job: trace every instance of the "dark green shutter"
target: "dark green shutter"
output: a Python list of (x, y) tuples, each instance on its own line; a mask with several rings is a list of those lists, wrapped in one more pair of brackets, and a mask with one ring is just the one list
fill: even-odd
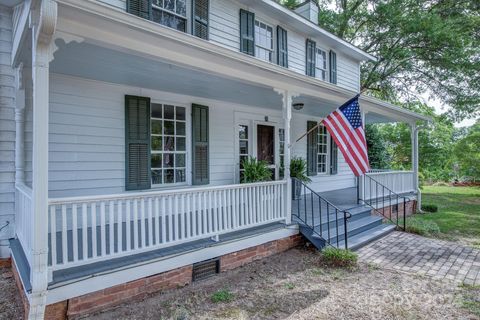
[(287, 31), (281, 27), (277, 25), (277, 61), (278, 65), (288, 68), (288, 40)]
[(145, 97), (129, 96), (125, 96), (125, 134), (126, 156), (126, 164), (125, 168), (126, 176), (126, 190), (134, 190), (149, 189), (151, 185), (150, 154), (150, 98)]
[[(313, 176), (317, 175), (317, 170), (318, 138), (318, 128), (307, 135), (307, 176)], [(311, 130), (311, 129), (317, 125), (317, 122), (313, 121), (307, 121), (307, 131)]]
[(255, 38), (254, 36), (255, 14), (246, 10), (240, 9), (240, 51), (247, 54), (254, 56), (255, 54)]
[(208, 40), (209, 35), (208, 31), (209, 27), (209, 0), (192, 0), (192, 17), (193, 15), (192, 23), (193, 27), (192, 28), (192, 34), (198, 37), (203, 39)]
[(192, 181), (193, 185), (203, 185), (209, 183), (209, 108), (206, 106), (194, 105), (192, 107)]
[(152, 14), (152, 0), (127, 0), (127, 12), (143, 18), (146, 19), (151, 20)]
[(330, 137), (330, 174), (332, 174), (333, 175), (338, 173), (338, 147), (333, 137)]
[(316, 42), (313, 41), (307, 38), (306, 43), (306, 75), (309, 76), (315, 77), (316, 59)]
[(332, 51), (330, 51), (329, 54), (329, 62), (330, 78), (330, 82), (334, 84), (337, 84), (337, 60), (336, 53)]

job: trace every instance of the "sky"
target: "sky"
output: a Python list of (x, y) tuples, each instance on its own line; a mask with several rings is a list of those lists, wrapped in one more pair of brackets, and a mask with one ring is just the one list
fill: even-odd
[[(445, 112), (449, 110), (450, 107), (435, 99), (432, 99), (432, 98), (428, 96), (430, 95), (426, 93), (422, 95), (422, 97), (427, 105), (434, 107), (435, 110), (437, 114), (440, 114)], [(477, 119), (473, 118), (469, 119), (466, 119), (460, 122), (455, 123), (455, 127), (459, 128), (462, 127), (471, 126), (475, 123)]]

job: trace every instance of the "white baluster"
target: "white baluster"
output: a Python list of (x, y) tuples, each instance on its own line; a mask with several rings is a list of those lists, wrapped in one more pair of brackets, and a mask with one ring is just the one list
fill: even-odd
[(73, 203), (75, 204), (72, 204), (72, 238), (73, 256), (73, 260), (75, 263), (78, 259), (78, 237), (77, 218), (77, 204)]
[(146, 229), (145, 225), (146, 221), (146, 213), (145, 202), (145, 198), (141, 197), (143, 198), (140, 198), (140, 205), (141, 203), (140, 210), (140, 222), (139, 220), (141, 233), (140, 236), (140, 247), (143, 248), (146, 246), (146, 240), (147, 242), (146, 235)]
[(67, 222), (66, 209), (66, 205), (62, 205), (61, 211), (62, 217), (62, 244), (62, 252), (63, 264), (66, 264), (68, 261), (68, 239)]
[(56, 266), (58, 262), (56, 244), (56, 237), (57, 239), (56, 232), (56, 206), (51, 204), (50, 209), (50, 225), (51, 231), (50, 235), (51, 241), (51, 246), (52, 266)]
[(132, 247), (131, 239), (132, 229), (131, 231), (132, 225), (132, 218), (131, 209), (132, 211), (131, 205), (131, 201), (130, 199), (126, 199), (126, 251), (130, 251)]
[(102, 201), (100, 207), (100, 237), (101, 251), (101, 255), (102, 257), (106, 255), (106, 244), (105, 221), (105, 202)]
[(135, 199), (133, 201), (133, 226), (134, 230), (133, 231), (133, 235), (134, 239), (133, 240), (134, 246), (134, 250), (136, 250), (139, 248), (138, 225), (138, 201), (139, 200)]
[(82, 257), (84, 261), (88, 259), (88, 240), (87, 236), (88, 232), (88, 212), (87, 205), (86, 203), (82, 203), (82, 215), (81, 213), (82, 219), (82, 246), (83, 252)]
[(153, 244), (153, 234), (154, 230), (153, 217), (153, 200), (150, 196), (148, 199), (148, 240), (149, 240), (147, 245), (151, 247)]
[(118, 199), (117, 204), (118, 211), (117, 218), (117, 253), (119, 253), (123, 252), (124, 243), (123, 232), (123, 201)]

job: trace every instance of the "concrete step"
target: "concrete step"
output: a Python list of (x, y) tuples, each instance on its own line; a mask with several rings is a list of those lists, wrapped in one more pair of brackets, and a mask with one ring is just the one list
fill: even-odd
[[(357, 250), (362, 247), (373, 241), (385, 236), (391, 232), (394, 231), (396, 226), (392, 224), (383, 224), (357, 234), (353, 236), (349, 236), (347, 240), (348, 240), (348, 248), (351, 250)], [(344, 248), (344, 242), (343, 240), (338, 243), (338, 248)]]
[[(355, 220), (349, 220), (347, 224), (347, 233), (350, 238), (355, 235), (371, 229), (382, 224), (382, 218), (377, 216), (368, 215), (368, 216)], [(320, 229), (320, 226), (315, 226), (315, 230), (323, 239), (327, 240), (332, 244), (336, 243), (337, 239), (337, 224), (331, 224), (329, 229), (322, 224), (322, 229)], [(344, 236), (344, 230), (343, 219), (338, 225), (338, 235), (339, 241), (343, 240)]]

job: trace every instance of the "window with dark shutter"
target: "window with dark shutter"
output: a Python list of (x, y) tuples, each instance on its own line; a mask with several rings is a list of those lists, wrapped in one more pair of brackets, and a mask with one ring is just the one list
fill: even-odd
[(152, 16), (152, 0), (127, 0), (127, 12), (143, 18), (146, 19), (151, 20)]
[(125, 128), (126, 162), (126, 166), (125, 170), (126, 174), (126, 190), (135, 190), (148, 189), (151, 187), (150, 170), (150, 98), (133, 96), (125, 96)]
[[(307, 136), (307, 176), (313, 176), (317, 175), (317, 159), (318, 137), (318, 128), (310, 132)], [(311, 129), (317, 125), (317, 122), (313, 121), (307, 121), (307, 131), (311, 130)]]
[(278, 65), (288, 68), (288, 46), (287, 31), (281, 27), (277, 25), (277, 61)]
[(240, 12), (240, 51), (247, 54), (254, 56), (255, 54), (255, 35), (254, 37), (255, 14), (251, 12), (241, 9)]
[(333, 175), (338, 173), (338, 147), (333, 137), (330, 137), (330, 174), (332, 174)]
[(209, 183), (209, 110), (207, 106), (194, 105), (192, 107), (192, 179), (192, 185), (201, 185)]
[(192, 32), (195, 36), (203, 39), (208, 40), (209, 36), (208, 30), (209, 26), (209, 0), (193, 0), (192, 7), (193, 19), (193, 23)]
[(329, 54), (329, 62), (330, 78), (330, 82), (334, 84), (337, 84), (337, 60), (336, 53), (332, 51), (330, 51)]
[(307, 38), (306, 43), (306, 75), (309, 76), (315, 77), (316, 59), (316, 43), (313, 41)]

